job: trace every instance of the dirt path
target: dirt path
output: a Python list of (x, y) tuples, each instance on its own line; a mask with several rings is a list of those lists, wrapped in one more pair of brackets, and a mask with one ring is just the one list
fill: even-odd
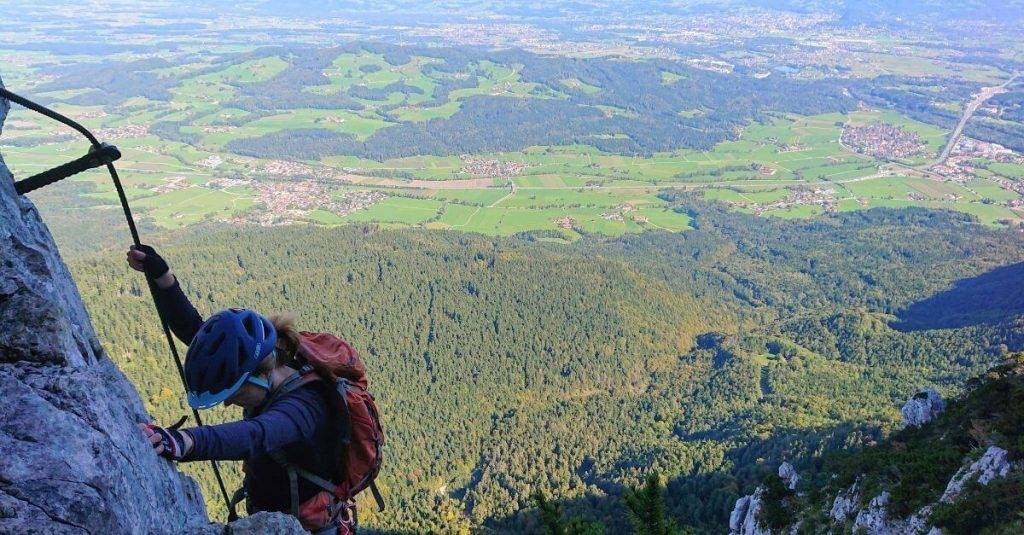
[(494, 207), (505, 200), (514, 196), (517, 190), (517, 186), (514, 180), (509, 181), (510, 186), (510, 190), (508, 194), (497, 200), (488, 207)]

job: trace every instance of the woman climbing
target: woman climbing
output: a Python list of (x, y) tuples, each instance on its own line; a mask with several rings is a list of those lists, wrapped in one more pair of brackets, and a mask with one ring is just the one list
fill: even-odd
[(265, 317), (249, 309), (228, 308), (203, 320), (182, 290), (165, 260), (149, 245), (134, 246), (126, 253), (129, 265), (155, 282), (158, 310), (176, 336), (189, 345), (184, 368), (189, 406), (203, 410), (221, 404), (242, 406), (244, 420), (177, 430), (147, 423), (139, 425), (157, 454), (175, 461), (244, 460), (244, 488), (249, 515), (259, 511), (285, 511), (298, 517), (306, 529), (319, 533), (354, 533), (354, 495), (370, 485), (379, 500), (373, 481), (379, 468), (383, 438), (372, 397), (366, 390), (365, 369), (352, 347), (330, 334), (298, 332), (291, 315)]

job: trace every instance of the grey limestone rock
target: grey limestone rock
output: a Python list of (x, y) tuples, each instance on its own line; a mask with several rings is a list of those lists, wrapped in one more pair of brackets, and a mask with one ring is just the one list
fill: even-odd
[(914, 426), (920, 426), (932, 420), (945, 409), (945, 404), (940, 395), (932, 388), (926, 388), (907, 401), (901, 409), (905, 425), (909, 427)]
[(862, 530), (861, 532), (871, 535), (888, 535), (892, 532), (887, 517), (886, 506), (890, 496), (888, 492), (883, 491), (880, 495), (872, 499), (868, 507), (858, 512), (854, 525), (854, 531)]
[(830, 511), (830, 516), (834, 522), (842, 523), (852, 516), (857, 510), (860, 498), (858, 486), (855, 482), (851, 487), (837, 496)]
[[(764, 487), (758, 487), (753, 494), (741, 497), (735, 503), (734, 508), (730, 515), (729, 527), (731, 535), (768, 535), (770, 531), (760, 528), (758, 516), (763, 506)], [(783, 480), (789, 489), (795, 489), (799, 479), (798, 475), (794, 467), (789, 462), (783, 462), (779, 468), (778, 474)]]
[(795, 468), (788, 462), (784, 462), (779, 466), (778, 475), (784, 482), (789, 490), (795, 490), (800, 478)]
[(986, 485), (996, 478), (1005, 477), (1010, 471), (1012, 467), (1008, 459), (1008, 452), (996, 446), (990, 446), (983, 455), (969, 466), (962, 467), (949, 481), (940, 501), (946, 503), (952, 503), (963, 490), (968, 483), (975, 480), (982, 485)]
[(886, 507), (891, 495), (885, 490), (881, 494), (872, 499), (869, 505), (857, 513), (852, 532), (859, 533), (864, 533), (868, 535), (916, 535), (926, 533), (930, 529), (929, 518), (932, 510), (932, 506), (926, 506), (913, 515), (905, 519), (894, 519), (889, 516)]
[(730, 515), (729, 527), (730, 527), (729, 535), (769, 535), (768, 531), (761, 528), (758, 523), (758, 516), (762, 507), (762, 500), (764, 492), (764, 488), (758, 487), (752, 495), (743, 496), (736, 501), (734, 508)]
[(225, 531), (225, 535), (296, 535), (305, 533), (297, 519), (289, 515), (274, 513), (261, 512), (228, 524)]
[[(155, 456), (135, 425), (149, 419), (134, 388), (110, 360), (98, 342), (75, 285), (34, 205), (15, 193), (11, 174), (0, 156), (0, 400), (0, 533), (172, 533), (208, 525), (207, 514), (197, 485), (168, 462)], [(0, 136), (9, 103), (0, 100)]]

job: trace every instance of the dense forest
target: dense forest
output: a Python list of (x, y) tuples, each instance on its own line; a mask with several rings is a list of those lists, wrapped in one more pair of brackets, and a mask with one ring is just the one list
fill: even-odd
[[(337, 93), (311, 90), (332, 83), (326, 73), (340, 54), (378, 53), (388, 65), (401, 68), (417, 58), (430, 58), (418, 68), (436, 84), (431, 98), (419, 103), (420, 108), (445, 105), (454, 91), (473, 87), (488, 74), (480, 65), (491, 63), (512, 69), (517, 80), (532, 87), (528, 92), (513, 95), (489, 94), (470, 96), (454, 115), (417, 122), (403, 121), (391, 112), (401, 104), (380, 105), (381, 118), (394, 123), (364, 138), (313, 125), (230, 141), (228, 150), (248, 156), (313, 160), (337, 153), (381, 160), (416, 155), (439, 155), (518, 150), (535, 145), (588, 144), (606, 152), (644, 155), (683, 148), (708, 150), (719, 142), (736, 138), (738, 129), (773, 112), (807, 115), (854, 110), (859, 101), (875, 107), (892, 109), (924, 122), (951, 130), (960, 114), (943, 103), (968, 101), (980, 84), (943, 76), (920, 77), (885, 75), (869, 79), (798, 80), (782, 76), (759, 77), (743, 70), (728, 74), (697, 69), (681, 61), (602, 58), (583, 59), (541, 55), (519, 50), (492, 51), (468, 47), (438, 48), (359, 42), (329, 48), (278, 46), (227, 55), (191, 73), (191, 77), (215, 73), (236, 64), (270, 58), (286, 58), (288, 65), (280, 73), (260, 82), (228, 82), (238, 94), (220, 104), (248, 112), (247, 121), (283, 110), (310, 109), (366, 110), (366, 101), (384, 102), (393, 93), (424, 94), (421, 88), (401, 83), (372, 88), (357, 84)], [(53, 78), (36, 88), (41, 92), (91, 88), (65, 100), (72, 104), (116, 106), (134, 97), (165, 101), (181, 79), (161, 73), (177, 65), (163, 58), (123, 62), (88, 63), (44, 69), (41, 73)], [(981, 117), (967, 126), (967, 135), (1023, 151), (1024, 125), (1014, 104), (1020, 94), (1020, 82), (1015, 90), (992, 101), (1008, 108), (1000, 117)], [(200, 117), (155, 115), (150, 131), (165, 139), (195, 144), (200, 136), (181, 131)], [(996, 62), (1012, 72), (1021, 66)], [(700, 114), (680, 114), (688, 110), (701, 110)], [(983, 55), (977, 62), (992, 64)]]
[[(759, 528), (774, 533), (810, 534), (844, 532), (860, 533), (848, 513), (844, 520), (834, 505), (842, 498), (858, 512), (869, 506), (873, 498), (887, 492), (888, 499), (881, 507), (895, 532), (901, 519), (917, 513), (931, 525), (951, 535), (982, 533), (992, 535), (1019, 533), (1024, 529), (1024, 480), (1019, 471), (1011, 469), (987, 482), (975, 481), (963, 468), (990, 454), (994, 460), (1004, 453), (1008, 462), (1019, 461), (1024, 454), (1021, 431), (1024, 427), (1024, 353), (1011, 354), (1006, 362), (968, 381), (964, 393), (949, 402), (949, 408), (924, 425), (906, 427), (864, 447), (838, 448), (812, 457), (791, 459), (800, 467), (795, 484), (773, 473), (766, 476), (759, 487), (760, 510), (755, 518)], [(693, 532), (668, 514), (665, 488), (658, 473), (649, 473), (642, 488), (624, 491), (623, 504), (636, 534), (683, 535)], [(550, 501), (542, 491), (535, 495), (542, 533), (549, 535), (589, 535), (603, 533), (602, 525), (579, 516), (567, 517), (559, 503)], [(946, 489), (952, 477), (964, 483), (959, 492)], [(946, 492), (954, 498), (943, 501)]]
[[(313, 92), (310, 88), (331, 84), (324, 72), (341, 53), (379, 53), (390, 66), (405, 66), (416, 56), (430, 58), (421, 71), (438, 83), (431, 99), (419, 104), (424, 108), (446, 104), (452, 91), (476, 86), (478, 77), (486, 76), (479, 65), (490, 63), (510, 67), (524, 84), (534, 84), (530, 93), (512, 96), (480, 95), (470, 97), (453, 116), (421, 122), (403, 122), (384, 128), (362, 141), (349, 134), (313, 127), (232, 140), (226, 147), (238, 154), (314, 160), (330, 154), (347, 154), (379, 159), (426, 154), (436, 155), (517, 150), (528, 146), (585, 143), (611, 153), (644, 154), (681, 148), (709, 149), (722, 140), (734, 139), (739, 128), (769, 112), (790, 112), (806, 115), (854, 109), (856, 101), (845, 94), (842, 85), (831, 81), (800, 81), (779, 77), (757, 78), (709, 72), (672, 60), (579, 59), (539, 55), (519, 50), (491, 51), (465, 47), (444, 48), (406, 47), (377, 43), (354, 43), (332, 48), (269, 47), (228, 56), (190, 75), (212, 74), (237, 63), (273, 57), (287, 58), (288, 66), (270, 79), (254, 83), (232, 83), (239, 96), (221, 105), (258, 114), (301, 108), (362, 110), (365, 106), (357, 99), (380, 100), (395, 90), (409, 95), (422, 90), (402, 84), (373, 89), (358, 84), (338, 93)], [(39, 92), (102, 86), (104, 91), (88, 90), (67, 99), (69, 103), (87, 105), (114, 105), (133, 97), (167, 101), (179, 79), (157, 73), (171, 66), (166, 60), (154, 59), (120, 63), (86, 64), (47, 71), (56, 78), (38, 87)], [(193, 124), (196, 117), (156, 120), (150, 130), (165, 139), (194, 143), (197, 136), (181, 132), (181, 127)], [(700, 114), (688, 117), (678, 114), (685, 110), (705, 110)], [(381, 109), (388, 118), (389, 105)]]
[[(734, 77), (695, 69), (678, 62), (601, 59), (584, 60), (543, 56), (516, 50), (496, 52), (457, 48), (444, 50), (408, 48), (379, 44), (356, 44), (347, 48), (380, 53), (393, 65), (404, 65), (415, 55), (437, 57), (442, 61), (424, 65), (424, 74), (448, 74), (444, 84), (435, 91), (433, 105), (445, 104), (451, 91), (476, 84), (471, 68), (483, 60), (517, 67), (523, 81), (540, 85), (533, 98), (494, 96), (475, 96), (451, 117), (419, 123), (406, 123), (386, 128), (364, 140), (325, 130), (296, 130), (231, 141), (229, 148), (239, 154), (314, 159), (338, 153), (381, 159), (423, 154), (448, 154), (517, 150), (533, 145), (590, 144), (609, 153), (645, 154), (685, 147), (709, 149), (717, 142), (733, 138), (735, 129), (768, 111), (811, 114), (852, 109), (856, 102), (842, 94), (841, 86), (827, 82), (801, 82), (778, 78), (760, 79)], [(335, 54), (349, 49), (309, 50), (266, 48), (252, 53), (244, 59), (286, 54), (293, 65), (275, 79), (245, 86), (245, 93), (265, 99), (270, 109), (312, 106), (308, 100), (313, 96), (301, 87), (328, 82), (320, 72)], [(677, 112), (694, 109), (710, 110), (698, 117), (681, 117)], [(363, 97), (367, 89), (355, 85), (347, 94), (352, 97)], [(234, 105), (250, 110), (255, 102), (244, 100)], [(609, 114), (596, 106), (609, 106), (620, 111)], [(581, 82), (576, 89), (563, 83), (570, 79)], [(599, 92), (586, 91), (587, 87), (600, 88)], [(469, 71), (470, 77), (456, 75)], [(606, 138), (617, 133), (626, 136)]]
[[(789, 222), (732, 213), (682, 195), (670, 199), (694, 218), (696, 229), (677, 234), (653, 233), (617, 238), (588, 237), (573, 244), (550, 243), (533, 235), (493, 238), (470, 234), (353, 226), (331, 229), (305, 227), (200, 230), (159, 245), (203, 314), (231, 305), (298, 312), (302, 328), (335, 332), (350, 339), (364, 354), (384, 414), (389, 443), (382, 485), (392, 507), (382, 516), (365, 507), (362, 518), (370, 528), (401, 532), (458, 531), (482, 525), (504, 532), (540, 529), (534, 493), (541, 491), (563, 512), (616, 529), (628, 522), (621, 495), (654, 471), (665, 477), (667, 513), (682, 527), (718, 533), (737, 497), (751, 489), (779, 459), (858, 445), (891, 429), (898, 405), (917, 388), (929, 384), (950, 392), (1024, 343), (1020, 299), (1002, 299), (998, 313), (967, 310), (945, 294), (956, 291), (1002, 296), (1015, 287), (1005, 273), (1024, 262), (1024, 235), (982, 227), (961, 214), (922, 210), (877, 210)], [(187, 411), (142, 280), (127, 268), (119, 251), (76, 259), (70, 265), (108, 351), (134, 381), (159, 421), (169, 423)], [(213, 514), (221, 511), (204, 466), (187, 467), (201, 478)], [(213, 420), (239, 416), (220, 408)]]

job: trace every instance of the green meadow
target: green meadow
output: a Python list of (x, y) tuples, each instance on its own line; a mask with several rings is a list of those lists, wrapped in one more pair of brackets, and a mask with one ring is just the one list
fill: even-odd
[[(962, 211), (992, 225), (1021, 221), (1024, 214), (1006, 206), (1021, 196), (998, 185), (1001, 177), (1024, 180), (1023, 165), (985, 161), (974, 180), (961, 184), (904, 176), (886, 176), (875, 159), (848, 151), (839, 141), (844, 125), (885, 121), (921, 135), (925, 151), (902, 162), (913, 166), (931, 161), (946, 142), (946, 131), (890, 111), (857, 111), (806, 116), (776, 114), (747, 126), (732, 140), (719, 143), (710, 150), (676, 150), (643, 157), (602, 152), (591, 145), (535, 146), (516, 151), (473, 154), (472, 159), (515, 165), (513, 176), (481, 176), (465, 157), (424, 155), (378, 161), (338, 153), (298, 164), (318, 170), (318, 186), (327, 191), (378, 190), (388, 197), (353, 213), (335, 213), (326, 205), (305, 211), (304, 220), (323, 225), (375, 222), (391, 226), (422, 226), (503, 235), (536, 230), (555, 230), (569, 240), (583, 232), (612, 235), (649, 230), (677, 232), (688, 228), (687, 216), (671, 211), (659, 194), (672, 189), (696, 190), (708, 199), (773, 216), (803, 218), (822, 213), (821, 205), (791, 203), (795, 191), (808, 188), (831, 192), (836, 210), (855, 210), (876, 207), (928, 206)], [(168, 102), (135, 97), (114, 106), (77, 106), (58, 101), (76, 95), (74, 91), (51, 95), (60, 111), (80, 118), (89, 129), (108, 129), (178, 120), (188, 143), (145, 134), (116, 139), (125, 156), (120, 163), (126, 192), (138, 212), (162, 228), (176, 228), (206, 220), (249, 215), (264, 209), (251, 186), (223, 188), (217, 180), (308, 181), (303, 175), (268, 176), (263, 158), (233, 154), (224, 149), (230, 141), (299, 129), (322, 129), (349, 135), (361, 141), (398, 123), (423, 122), (453, 116), (473, 96), (487, 95), (529, 99), (565, 99), (570, 94), (598, 95), (602, 88), (567, 75), (555, 89), (522, 80), (521, 66), (474, 60), (460, 73), (433, 68), (440, 58), (413, 55), (402, 65), (392, 65), (380, 54), (365, 52), (339, 54), (322, 73), (328, 83), (303, 88), (311, 94), (352, 94), (362, 109), (286, 108), (257, 113), (229, 105), (248, 85), (266, 82), (289, 69), (288, 56), (269, 56), (219, 68), (198, 61), (152, 71), (159, 76), (174, 79)], [(5, 159), (18, 176), (27, 176), (85, 153), (85, 142), (57, 140), (65, 131), (34, 115), (14, 110), (0, 142)], [(116, 203), (116, 194), (105, 173), (94, 171), (73, 178), (94, 185), (84, 196), (101, 203)], [(634, 117), (633, 112), (612, 106), (595, 105), (606, 116)], [(661, 71), (661, 82), (672, 85), (683, 77), (677, 72)], [(166, 191), (160, 186), (182, 178), (188, 187)], [(679, 116), (697, 118), (709, 110), (683, 109)], [(55, 139), (26, 147), (18, 139)], [(7, 79), (20, 80), (26, 73), (13, 68)], [(458, 87), (441, 94), (440, 86), (455, 81)]]

